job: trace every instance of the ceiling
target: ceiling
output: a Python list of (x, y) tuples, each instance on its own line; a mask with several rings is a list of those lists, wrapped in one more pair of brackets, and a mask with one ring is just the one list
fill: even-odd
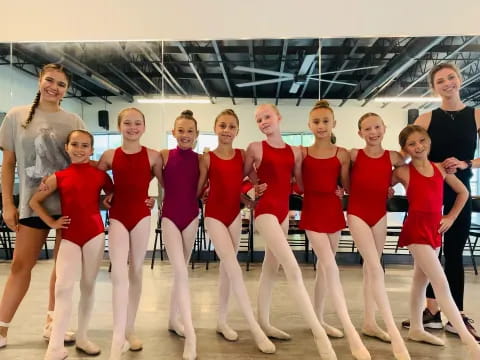
[[(254, 104), (261, 98), (273, 99), (278, 104), (283, 99), (295, 99), (298, 106), (305, 99), (340, 99), (340, 106), (352, 99), (360, 100), (365, 104), (378, 96), (430, 96), (427, 78), (428, 71), (434, 64), (445, 61), (455, 62), (461, 70), (463, 77), (462, 98), (472, 105), (480, 104), (480, 38), (475, 36), (449, 37), (359, 38), (315, 39), (288, 39), (161, 42), (122, 42), (14, 44), (0, 44), (0, 65), (12, 64), (17, 68), (36, 77), (40, 67), (47, 62), (62, 62), (73, 75), (73, 83), (68, 95), (90, 105), (92, 97), (98, 97), (109, 103), (115, 95), (132, 102), (134, 96), (149, 96), (163, 93), (167, 96), (196, 96), (207, 97), (214, 103), (218, 97), (230, 98), (234, 105), (239, 98), (250, 98)], [(236, 66), (251, 67), (263, 70), (293, 74), (282, 76), (261, 74), (237, 70)], [(238, 84), (283, 78), (283, 82), (238, 88)], [(323, 74), (320, 78), (329, 82), (320, 82), (313, 75), (318, 74), (320, 66)], [(290, 93), (294, 81), (298, 85), (296, 93)], [(344, 71), (353, 68), (368, 68), (360, 71)], [(427, 102), (419, 107), (430, 106)]]

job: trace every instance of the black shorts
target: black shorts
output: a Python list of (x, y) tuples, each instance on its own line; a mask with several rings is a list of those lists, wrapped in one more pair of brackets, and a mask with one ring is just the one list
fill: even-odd
[[(29, 218), (24, 218), (18, 220), (21, 225), (37, 229), (52, 229), (39, 217), (27, 217)], [(60, 215), (52, 215), (52, 217), (56, 219), (60, 218)]]

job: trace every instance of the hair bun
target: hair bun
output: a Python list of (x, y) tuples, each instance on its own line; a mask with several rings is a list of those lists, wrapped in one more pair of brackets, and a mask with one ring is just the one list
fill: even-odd
[(322, 100), (318, 100), (315, 104), (314, 107), (330, 107), (330, 105), (328, 101), (323, 99)]
[(186, 116), (193, 117), (193, 113), (192, 111), (187, 109), (188, 110), (185, 110), (181, 112), (181, 116)]

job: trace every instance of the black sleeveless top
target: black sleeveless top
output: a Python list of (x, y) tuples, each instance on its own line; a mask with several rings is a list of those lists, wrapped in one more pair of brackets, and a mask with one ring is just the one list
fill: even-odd
[[(433, 110), (430, 124), (427, 131), (430, 136), (432, 141), (429, 159), (434, 162), (441, 162), (450, 157), (455, 157), (460, 160), (473, 160), (477, 142), (477, 129), (475, 119), (475, 108), (466, 106), (464, 109), (457, 111), (445, 111), (440, 108)], [(456, 173), (460, 179), (467, 179), (471, 177), (472, 173), (470, 169), (465, 170), (461, 170)]]

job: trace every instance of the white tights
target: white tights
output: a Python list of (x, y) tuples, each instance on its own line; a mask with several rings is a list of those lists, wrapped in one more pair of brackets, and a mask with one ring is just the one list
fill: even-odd
[(150, 230), (150, 215), (140, 220), (130, 232), (125, 227), (121, 222), (115, 219), (111, 219), (109, 231), (109, 254), (112, 267), (111, 275), (112, 283), (113, 323), (113, 334), (111, 352), (111, 359), (115, 359), (119, 358), (126, 339), (134, 335), (134, 326), (142, 290), (142, 285), (143, 267)]
[(438, 259), (438, 250), (433, 249), (430, 245), (416, 244), (411, 244), (408, 247), (414, 259), (414, 273), (410, 297), (410, 316), (411, 322), (409, 334), (415, 336), (424, 332), (422, 320), (422, 313), (426, 299), (425, 291), (429, 282), (431, 283), (437, 300), (442, 310), (457, 331), (463, 343), (467, 345), (470, 351), (472, 359), (480, 359), (480, 346), (468, 331), (462, 319), (459, 311), (451, 295), (448, 283), (444, 272)]
[(382, 218), (377, 224), (371, 227), (358, 217), (354, 215), (348, 215), (348, 225), (355, 244), (359, 251), (363, 259), (365, 310), (365, 322), (364, 327), (372, 327), (372, 330), (377, 327), (375, 319), (375, 308), (374, 303), (378, 307), (387, 329), (388, 334), (390, 335), (394, 354), (397, 358), (407, 358), (408, 351), (396, 325), (393, 317), (385, 285), (383, 269), (380, 262), (380, 255), (385, 241), (386, 231), (386, 217)]
[(345, 331), (348, 339), (351, 351), (357, 359), (370, 359), (370, 355), (361, 340), (349, 316), (346, 302), (340, 279), (339, 270), (335, 260), (335, 254), (340, 237), (340, 231), (329, 234), (316, 232), (307, 230), (306, 233), (318, 258), (317, 265), (317, 271), (315, 283), (315, 291), (314, 302), (317, 315), (323, 325), (323, 314), (326, 295), (328, 291), (331, 295), (335, 309)]
[(253, 336), (261, 351), (270, 352), (274, 351), (274, 346), (268, 339), (260, 327), (255, 318), (250, 302), (245, 284), (243, 280), (242, 271), (237, 258), (237, 253), (240, 240), (241, 230), (241, 217), (240, 213), (228, 228), (221, 222), (215, 218), (207, 217), (205, 221), (209, 236), (215, 246), (215, 250), (220, 259), (219, 286), (219, 310), (217, 330), (223, 334), (228, 340), (228, 332), (232, 332), (230, 340), (235, 340), (236, 333), (228, 327), (227, 323), (228, 305), (231, 288), (237, 299), (239, 305), (243, 313), (246, 318)]
[(174, 276), (171, 297), (170, 309), (169, 328), (178, 334), (185, 336), (185, 344), (183, 356), (184, 359), (196, 359), (196, 337), (193, 325), (191, 309), (191, 301), (188, 280), (188, 272), (187, 265), (189, 261), (193, 247), (198, 226), (198, 216), (181, 232), (170, 219), (164, 217), (161, 221), (161, 225), (164, 236), (167, 254), (172, 267)]
[(298, 306), (312, 331), (317, 347), (322, 359), (336, 359), (336, 356), (328, 338), (316, 315), (307, 291), (303, 282), (302, 274), (294, 255), (286, 239), (288, 227), (288, 215), (281, 225), (275, 216), (270, 214), (263, 214), (256, 217), (255, 224), (257, 229), (262, 237), (265, 241), (265, 257), (263, 262), (258, 294), (258, 316), (260, 325), (268, 336), (279, 337), (284, 339), (290, 337), (286, 333), (271, 326), (269, 317), (273, 286), (280, 265), (282, 265), (291, 290), (291, 296), (294, 296), (298, 303)]
[(55, 307), (52, 331), (47, 352), (59, 352), (64, 351), (64, 335), (68, 327), (72, 310), (72, 298), (75, 282), (80, 279), (80, 288), (81, 292), (79, 304), (78, 317), (78, 328), (76, 338), (78, 343), (84, 343), (88, 342), (87, 335), (87, 331), (93, 308), (94, 302), (94, 294), (95, 282), (98, 271), (104, 252), (104, 234), (102, 233), (91, 239), (82, 247), (68, 240), (62, 239), (60, 245), (56, 261)]

